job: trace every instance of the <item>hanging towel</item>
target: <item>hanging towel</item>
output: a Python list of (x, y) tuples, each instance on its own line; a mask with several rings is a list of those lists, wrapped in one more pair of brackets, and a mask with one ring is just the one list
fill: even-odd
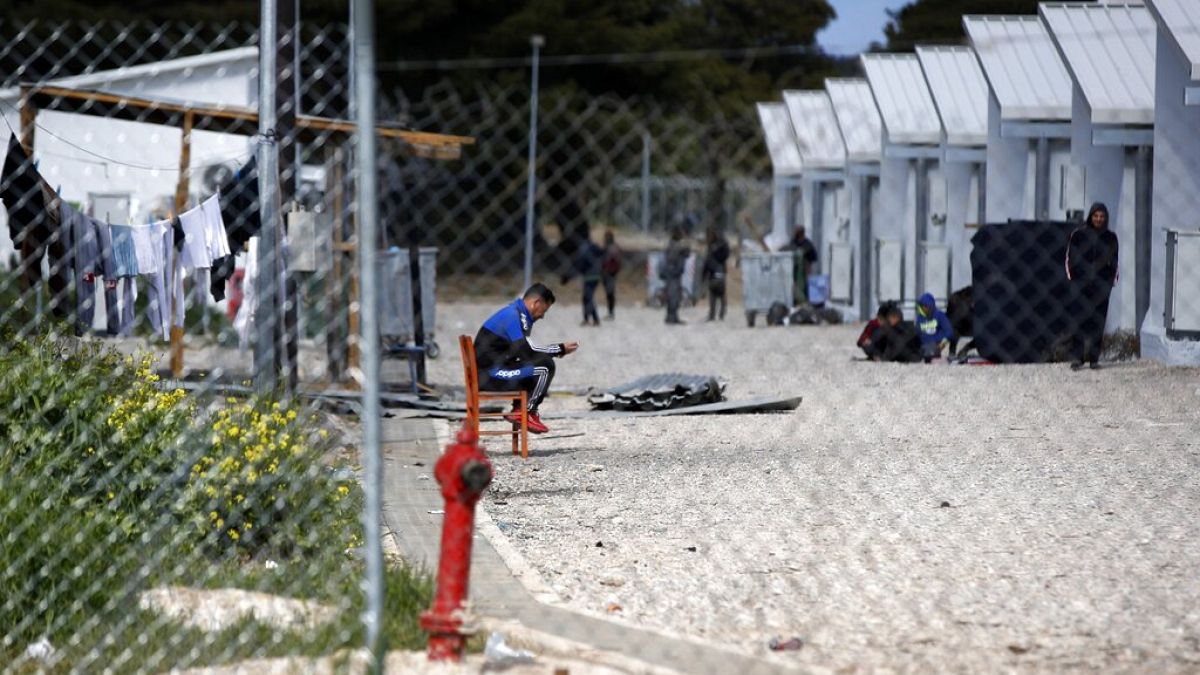
[(111, 224), (110, 228), (112, 239), (112, 255), (114, 263), (114, 272), (116, 277), (133, 277), (139, 273), (138, 261), (135, 251), (133, 227), (128, 225), (121, 225)]
[(162, 243), (165, 232), (171, 231), (171, 223), (168, 219), (143, 226), (133, 226), (133, 239), (139, 274), (148, 275), (157, 273), (165, 267)]
[(206, 241), (211, 260), (215, 260), (232, 254), (220, 205), (220, 196), (219, 192), (203, 202), (201, 206), (204, 218)]
[(182, 266), (186, 269), (209, 268), (212, 264), (212, 260), (206, 240), (206, 230), (204, 213), (201, 207), (197, 206), (179, 215), (179, 220), (185, 236), (182, 254)]

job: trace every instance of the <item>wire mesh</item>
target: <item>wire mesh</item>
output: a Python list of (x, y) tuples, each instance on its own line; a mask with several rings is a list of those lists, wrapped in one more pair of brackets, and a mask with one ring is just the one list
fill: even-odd
[[(1017, 617), (969, 567), (995, 564), (989, 545), (1018, 553), (1038, 514), (1018, 508), (1017, 524), (986, 540), (1002, 506), (942, 525), (966, 553), (961, 566), (919, 511), (995, 500), (969, 465), (994, 467), (1006, 499), (1021, 497), (1021, 481), (987, 453), (1016, 462), (1032, 447), (1034, 481), (1080, 521), (1104, 529), (1060, 490), (1051, 455), (1089, 433), (1070, 418), (1105, 392), (1081, 391), (1079, 408), (1060, 410), (1056, 370), (930, 376), (847, 368), (847, 352), (860, 360), (994, 363), (1123, 362), (1148, 348), (1186, 352), (1200, 336), (1200, 240), (1193, 226), (1199, 172), (1191, 160), (1123, 149), (1109, 217), (1115, 239), (1086, 227), (1088, 178), (1062, 139), (1021, 148), (1001, 178), (1022, 188), (997, 194), (983, 165), (891, 157), (868, 170), (774, 177), (753, 104), (740, 111), (556, 87), (539, 93), (536, 167), (528, 164), (530, 88), (507, 80), (468, 87), (452, 76), (415, 91), (377, 89), (378, 199), (362, 203), (352, 100), (353, 46), (347, 26), (303, 24), (276, 36), (278, 125), (264, 138), (258, 124), (260, 44), (255, 25), (64, 22), (0, 26), (0, 135), (8, 147), (0, 190), (6, 226), (0, 234), (0, 672), (150, 672), (297, 657), (293, 670), (354, 665), (364, 647), (421, 649), (416, 611), (429, 606), (433, 580), (410, 550), (387, 556), (385, 593), (367, 594), (365, 458), (358, 403), (363, 388), (432, 414), (461, 415), (463, 364), (442, 349), (522, 291), (528, 177), (536, 171), (533, 275), (558, 291), (560, 306), (540, 331), (570, 343), (578, 319), (600, 326), (599, 295), (607, 300), (604, 325), (585, 339), (578, 365), (563, 367), (555, 395), (617, 385), (657, 370), (727, 369), (731, 399), (820, 391), (796, 416), (715, 423), (629, 421), (618, 431), (555, 399), (566, 435), (533, 442), (531, 464), (501, 464), (485, 503), (492, 525), (544, 579), (555, 604), (736, 645), (755, 657), (768, 656), (767, 637), (804, 633), (802, 665), (976, 668), (1019, 661), (1042, 639), (1050, 662), (1113, 666), (1121, 655), (1080, 656), (1076, 638), (1104, 628), (1047, 612), (1025, 629), (976, 616), (992, 606)], [(1114, 478), (1131, 504), (1143, 478), (1177, 495), (1194, 479), (1194, 423), (1162, 401), (1139, 423), (1181, 426), (1158, 437), (1170, 461)], [(633, 654), (699, 672), (741, 672), (746, 663), (688, 651), (660, 633), (619, 633)], [(1131, 586), (1148, 597), (1169, 586), (1187, 599), (1195, 551), (1167, 542), (1146, 554), (1170, 579)], [(427, 479), (439, 434), (391, 439), (400, 422), (369, 434), (430, 451), (387, 466), (414, 481)], [(1186, 638), (1148, 638), (1142, 664), (1167, 664), (1195, 642), (1194, 612), (1146, 613), (1187, 623)], [(1193, 534), (1195, 528), (1156, 512), (1111, 535), (1118, 541), (1140, 526)], [(965, 625), (966, 657), (936, 650), (935, 628)], [(1134, 408), (1157, 375), (1139, 369), (1118, 396)], [(883, 469), (863, 469), (863, 448), (906, 449), (914, 437), (926, 455), (871, 454)], [(1097, 506), (1106, 498), (1080, 459), (1069, 470)], [(1161, 377), (1177, 403), (1195, 384), (1172, 370)], [(1057, 598), (1105, 602), (1076, 577)], [(1059, 539), (1024, 543), (1066, 569)], [(262, 175), (259, 150), (268, 139), (278, 150), (279, 172)], [(1002, 409), (975, 435), (954, 417), (978, 420), (978, 405)], [(1127, 450), (1132, 440), (1105, 425), (1094, 444)], [(1173, 116), (1160, 125), (1159, 149), (1188, 127)], [(364, 249), (378, 259), (378, 288), (358, 268)], [(821, 332), (767, 332), (761, 324), (822, 325)], [(1029, 427), (1050, 428), (1029, 445), (1004, 441)], [(1179, 229), (1151, 228), (1150, 199)], [(383, 608), (379, 637), (363, 625), (369, 607)], [(1140, 644), (1132, 626), (1117, 621), (1119, 644)], [(936, 404), (930, 423), (952, 441), (927, 440), (924, 418)], [(392, 479), (381, 483), (385, 511), (398, 499)], [(542, 627), (580, 620), (546, 610)], [(953, 567), (959, 585), (938, 578), (935, 564)], [(1036, 191), (1050, 217), (1032, 219)], [(1003, 627), (1001, 638), (980, 638), (979, 627)], [(698, 324), (672, 334), (679, 313)], [(920, 306), (928, 291), (946, 315)], [(1017, 413), (1003, 408), (1030, 390)], [(662, 495), (664, 477), (683, 493)], [(998, 564), (1014, 580), (1030, 574)]]

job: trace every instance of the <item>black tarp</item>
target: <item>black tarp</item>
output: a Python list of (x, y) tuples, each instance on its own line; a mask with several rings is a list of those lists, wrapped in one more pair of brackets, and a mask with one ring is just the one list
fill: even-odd
[(994, 363), (1039, 363), (1062, 359), (1074, 329), (1073, 317), (1078, 315), (1077, 303), (1065, 272), (1066, 245), (1071, 233), (1080, 223), (1059, 222), (1011, 221), (1005, 224), (986, 224), (972, 237), (973, 249), (971, 255), (973, 286), (975, 300), (973, 326), (975, 343), (980, 355)]
[(726, 383), (718, 377), (710, 375), (693, 375), (677, 373), (667, 373), (646, 376), (589, 396), (588, 400), (596, 410), (639, 411), (661, 410), (721, 402)]

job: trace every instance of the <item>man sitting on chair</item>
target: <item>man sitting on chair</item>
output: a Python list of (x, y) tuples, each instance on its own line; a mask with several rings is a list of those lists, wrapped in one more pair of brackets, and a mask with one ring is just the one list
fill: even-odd
[[(502, 308), (486, 320), (474, 339), (480, 391), (526, 391), (528, 395), (528, 431), (543, 434), (549, 430), (537, 414), (538, 406), (544, 398), (555, 373), (554, 357), (561, 357), (576, 351), (578, 342), (562, 343), (544, 346), (535, 345), (528, 339), (533, 323), (542, 318), (555, 301), (554, 293), (542, 283), (533, 283), (521, 298)], [(515, 414), (506, 418), (516, 423), (520, 420)]]

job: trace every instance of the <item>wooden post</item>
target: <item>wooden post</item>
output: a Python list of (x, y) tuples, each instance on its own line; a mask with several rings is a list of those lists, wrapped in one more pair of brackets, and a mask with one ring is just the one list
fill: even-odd
[[(182, 378), (184, 365), (184, 326), (175, 326), (175, 317), (179, 309), (177, 295), (175, 291), (176, 283), (183, 283), (177, 277), (181, 272), (178, 266), (178, 252), (173, 244), (171, 250), (171, 264), (167, 275), (168, 283), (168, 293), (170, 297), (168, 324), (170, 328), (171, 370), (175, 378)], [(175, 198), (175, 215), (178, 216), (186, 208), (189, 188), (191, 143), (191, 135), (195, 116), (189, 111), (184, 114), (180, 159), (180, 169)]]
[(21, 135), (20, 142), (28, 157), (32, 160), (34, 147), (37, 110), (33, 105), (30, 96), (29, 87), (22, 87), (21, 92), (19, 116), (20, 130)]
[[(358, 272), (359, 267), (357, 257), (360, 243), (358, 234), (359, 230), (358, 211), (356, 207), (349, 222), (349, 235), (342, 244), (345, 251), (350, 254), (349, 293), (348, 341), (347, 360), (348, 370), (359, 370), (361, 365), (361, 357), (360, 296), (360, 280)], [(357, 388), (359, 380), (350, 377), (349, 381), (351, 388)]]
[(330, 253), (330, 269), (325, 281), (326, 309), (326, 343), (327, 373), (331, 384), (341, 380), (344, 371), (343, 364), (345, 349), (339, 318), (342, 304), (341, 254), (339, 248), (341, 240), (342, 216), (341, 212), (342, 202), (341, 149), (330, 142), (325, 148), (326, 190), (332, 227)]

